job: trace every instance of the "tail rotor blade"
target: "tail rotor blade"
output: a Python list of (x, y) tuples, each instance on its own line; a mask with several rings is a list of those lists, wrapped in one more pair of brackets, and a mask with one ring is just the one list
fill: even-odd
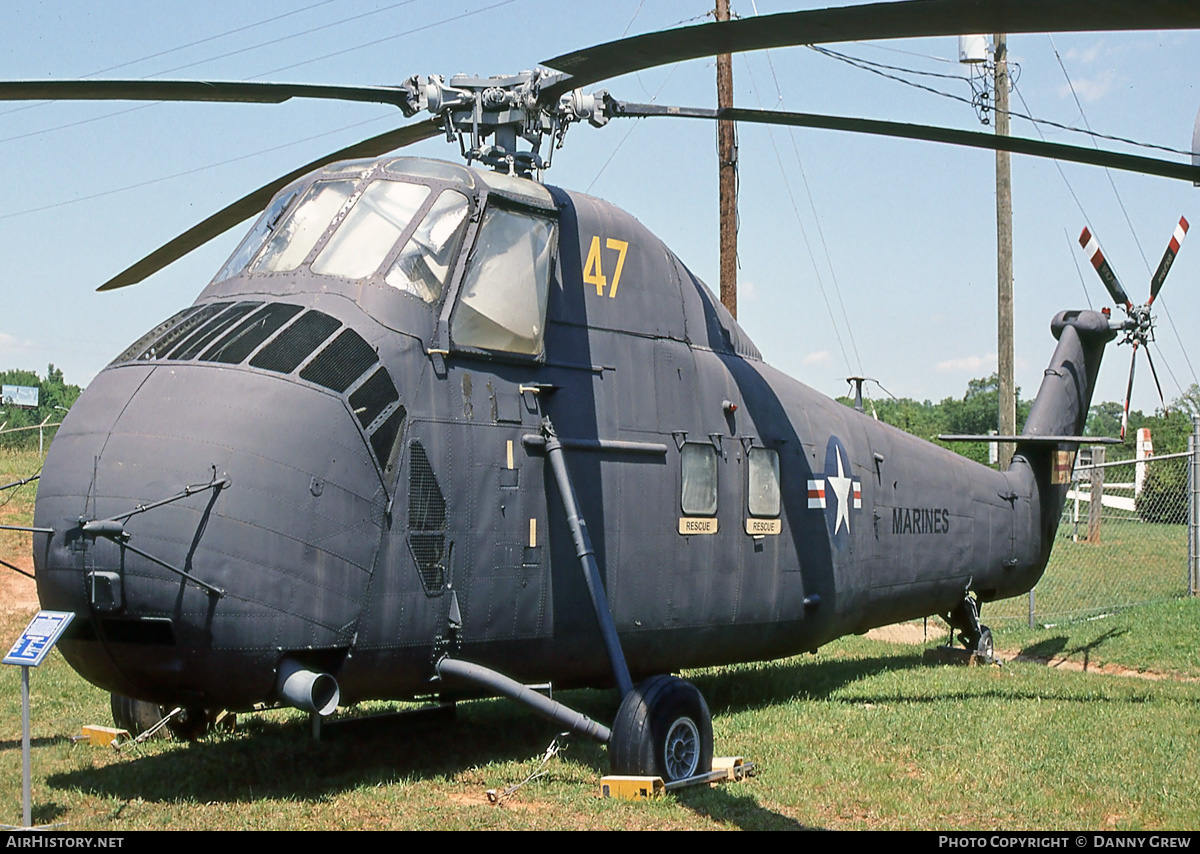
[(1156, 386), (1161, 402), (1164, 415), (1169, 415), (1169, 411), (1163, 393), (1151, 354), (1149, 344), (1145, 350), (1147, 358)]
[(1169, 241), (1168, 246), (1151, 280), (1149, 299), (1146, 304), (1151, 305), (1158, 293), (1172, 265), (1176, 255), (1188, 231), (1189, 223), (1182, 215)]
[(1130, 402), (1136, 364), (1136, 356), (1138, 347), (1138, 343), (1134, 341), (1127, 390), (1122, 417), (1120, 437), (1123, 442), (1127, 432), (1129, 416)]
[(1125, 291), (1104, 256), (1097, 241), (1086, 226), (1079, 237), (1079, 242), (1113, 299), (1130, 311), (1133, 307)]

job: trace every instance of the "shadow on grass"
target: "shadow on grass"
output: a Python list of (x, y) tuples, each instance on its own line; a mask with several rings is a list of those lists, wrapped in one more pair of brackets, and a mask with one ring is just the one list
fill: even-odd
[(738, 792), (735, 787), (742, 784), (715, 787), (701, 786), (680, 791), (676, 795), (678, 801), (696, 814), (718, 822), (731, 824), (742, 830), (819, 830), (824, 828), (811, 827), (761, 806), (751, 793)]
[[(46, 782), (54, 788), (100, 794), (120, 799), (246, 803), (266, 797), (313, 801), (359, 788), (403, 782), (451, 780), (464, 772), (515, 776), (521, 772), (496, 771), (486, 766), (511, 761), (532, 769), (556, 731), (554, 726), (514, 703), (502, 699), (460, 703), (456, 718), (437, 718), (359, 730), (319, 743), (312, 741), (307, 720), (297, 715), (285, 721), (251, 717), (236, 733), (212, 736), (198, 743), (148, 747), (139, 756), (130, 748), (122, 762), (50, 775)], [(999, 686), (991, 679), (938, 678), (945, 689), (930, 693), (926, 681), (908, 688), (845, 692), (847, 687), (887, 672), (945, 669), (926, 666), (919, 649), (833, 659), (801, 658), (688, 674), (707, 698), (714, 715), (726, 715), (798, 701), (918, 704), (987, 699), (1045, 699), (1045, 693), (1012, 685)], [(804, 826), (759, 805), (754, 792), (719, 788), (682, 792), (678, 801), (698, 814), (749, 829), (800, 829)], [(555, 697), (597, 721), (611, 722), (617, 705), (615, 691), (571, 691)], [(605, 748), (574, 735), (562, 760), (586, 769), (585, 776), (599, 777), (609, 771)], [(1105, 698), (1064, 691), (1057, 699), (1090, 702)], [(1121, 702), (1138, 702), (1135, 696), (1122, 696)]]
[(1048, 660), (1058, 657), (1076, 660), (1081, 653), (1083, 670), (1089, 669), (1092, 654), (1106, 642), (1124, 635), (1128, 633), (1129, 629), (1111, 629), (1090, 642), (1068, 649), (1069, 638), (1061, 635), (1046, 639), (1021, 650), (1021, 657)]
[[(451, 778), (465, 770), (502, 762), (533, 763), (541, 757), (555, 731), (550, 723), (507, 701), (491, 700), (460, 704), (457, 717), (417, 722), (399, 721), (393, 726), (375, 726), (319, 742), (312, 741), (308, 721), (298, 716), (283, 722), (251, 717), (233, 734), (211, 735), (197, 742), (145, 748), (146, 754), (136, 755), (137, 748), (126, 748), (126, 760), (100, 767), (48, 775), (47, 784), (58, 789), (93, 792), (121, 799), (141, 798), (150, 801), (249, 802), (269, 797), (314, 801), (365, 786)], [(573, 736), (566, 760), (591, 768), (598, 777), (608, 766), (603, 748)], [(602, 692), (577, 692), (566, 701), (595, 716), (612, 718), (611, 703)]]
[[(66, 741), (65, 737), (58, 735), (46, 736), (33, 737), (30, 742), (31, 748), (39, 748)], [(20, 751), (22, 748), (22, 741), (20, 737), (13, 739), (0, 739), (0, 753), (12, 750)]]
[(713, 714), (730, 714), (796, 700), (822, 700), (848, 685), (884, 672), (915, 669), (927, 667), (922, 658), (922, 650), (869, 657), (832, 660), (794, 658), (778, 662), (724, 669), (720, 672), (692, 674), (689, 678), (702, 691)]
[[(297, 716), (283, 722), (250, 717), (237, 732), (187, 744), (129, 749), (125, 761), (50, 775), (48, 784), (58, 789), (94, 792), (121, 799), (141, 798), (153, 801), (249, 802), (265, 797), (316, 800), (364, 786), (451, 778), (466, 770), (503, 762), (531, 763), (540, 758), (555, 730), (554, 725), (504, 699), (460, 703), (454, 716), (351, 729), (319, 743), (312, 740), (307, 720)], [(796, 698), (821, 699), (843, 686), (881, 671), (922, 666), (918, 653), (862, 659), (789, 661), (694, 678), (717, 715), (781, 703)], [(715, 820), (763, 829), (801, 826), (757, 805), (752, 794), (714, 794), (687, 794), (685, 803)], [(612, 720), (618, 701), (613, 691), (573, 691), (555, 697), (599, 722)], [(608, 772), (608, 756), (603, 747), (573, 735), (566, 760), (583, 766), (598, 778)]]

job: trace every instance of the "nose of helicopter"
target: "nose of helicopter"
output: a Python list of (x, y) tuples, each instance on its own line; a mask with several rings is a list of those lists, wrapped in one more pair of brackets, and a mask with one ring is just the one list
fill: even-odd
[(35, 525), (55, 530), (35, 541), (35, 566), (42, 607), (76, 612), (76, 630), (59, 645), (70, 663), (91, 682), (118, 693), (162, 702), (193, 701), (235, 707), (269, 697), (276, 663), (284, 653), (333, 670), (352, 643), (378, 547), (387, 501), (382, 476), (359, 424), (344, 397), (287, 377), (203, 364), (133, 364), (106, 368), (79, 399), (51, 447), (43, 469), (35, 513)]

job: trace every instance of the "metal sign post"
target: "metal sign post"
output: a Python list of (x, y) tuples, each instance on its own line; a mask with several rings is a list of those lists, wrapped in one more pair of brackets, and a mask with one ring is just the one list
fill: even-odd
[(73, 612), (39, 611), (3, 659), (4, 664), (20, 666), (22, 670), (22, 769), (23, 777), (22, 814), (23, 828), (32, 827), (31, 769), (31, 739), (29, 669), (41, 664), (74, 617)]

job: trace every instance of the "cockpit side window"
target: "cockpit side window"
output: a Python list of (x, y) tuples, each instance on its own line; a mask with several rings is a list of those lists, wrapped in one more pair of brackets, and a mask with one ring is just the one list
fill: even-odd
[(462, 194), (453, 190), (446, 190), (441, 193), (393, 263), (384, 280), (388, 285), (415, 296), (432, 305), (438, 302), (459, 254), (469, 211), (469, 200)]
[(519, 211), (493, 205), (485, 211), (474, 250), (469, 261), (450, 328), (451, 340), (456, 347), (496, 351), (535, 356), (541, 354), (555, 236), (555, 223), (550, 219), (531, 212)]
[(261, 253), (249, 267), (249, 272), (276, 272), (293, 270), (303, 262), (329, 225), (354, 192), (356, 180), (337, 180), (333, 181), (318, 181), (309, 188), (280, 225), (272, 233)]
[(299, 188), (295, 188), (275, 198), (240, 244), (233, 254), (216, 276), (213, 281), (218, 283), (243, 271), (257, 253), (268, 236), (275, 232), (288, 209), (299, 193)]
[(311, 265), (314, 273), (359, 278), (374, 274), (429, 195), (430, 189), (425, 185), (379, 180), (370, 183)]

